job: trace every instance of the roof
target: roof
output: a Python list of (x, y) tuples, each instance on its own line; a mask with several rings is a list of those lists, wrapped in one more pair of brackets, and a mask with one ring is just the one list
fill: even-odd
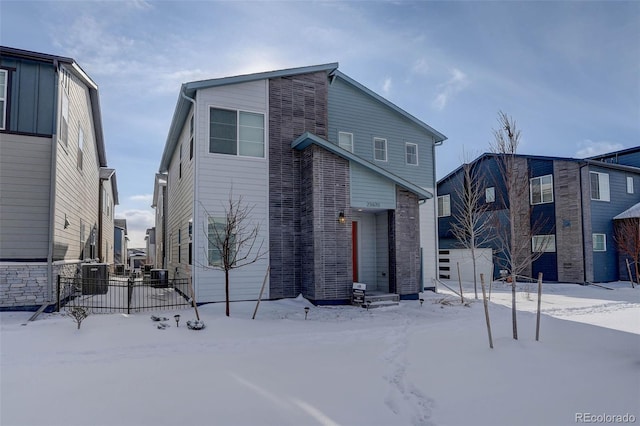
[(90, 98), (92, 116), (94, 125), (99, 164), (102, 168), (107, 166), (106, 153), (104, 142), (102, 122), (98, 90), (98, 86), (84, 71), (73, 58), (66, 57), (36, 52), (3, 46), (0, 46), (0, 55), (14, 57), (42, 62), (50, 63), (56, 68), (61, 64), (66, 64), (68, 69), (88, 87)]
[(191, 109), (193, 98), (197, 90), (261, 80), (319, 72), (325, 72), (329, 74), (338, 68), (338, 63), (329, 63), (325, 64), (257, 73), (198, 81), (190, 82), (182, 84), (172, 119), (160, 164), (159, 173), (167, 173), (172, 155), (175, 150), (179, 140), (180, 132), (184, 125)]
[(126, 219), (116, 219), (118, 218), (114, 219), (114, 227), (122, 229), (124, 229), (126, 236), (127, 230), (127, 224)]
[(166, 186), (167, 184), (167, 174), (164, 174), (156, 173), (155, 177), (154, 188), (152, 203), (151, 207), (156, 208), (157, 206), (159, 194), (159, 190), (161, 186)]
[(629, 219), (636, 218), (640, 218), (640, 203), (635, 204), (635, 205), (623, 212), (613, 218), (615, 220)]
[(349, 77), (336, 69), (331, 75), (343, 80), (354, 87), (401, 115), (410, 121), (416, 124), (426, 130), (433, 135), (436, 143), (440, 143), (446, 140), (447, 137), (425, 123), (376, 93)]
[(113, 197), (115, 206), (119, 204), (117, 186), (115, 170), (111, 168), (101, 167), (99, 171), (99, 176), (101, 180), (109, 180), (111, 184)]
[(589, 157), (587, 157), (587, 159), (594, 160), (598, 160), (610, 157), (621, 155), (636, 153), (640, 152), (640, 146), (636, 146), (636, 147), (629, 148), (598, 155)]
[(302, 150), (313, 144), (321, 147), (349, 161), (360, 165), (377, 174), (389, 179), (397, 185), (416, 194), (422, 200), (433, 198), (432, 193), (382, 168), (344, 149), (339, 146), (317, 136), (309, 132), (306, 132), (291, 143), (293, 149)]

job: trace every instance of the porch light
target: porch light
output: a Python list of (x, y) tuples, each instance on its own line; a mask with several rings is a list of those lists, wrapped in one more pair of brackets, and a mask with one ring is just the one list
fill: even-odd
[(338, 215), (338, 221), (341, 225), (342, 224), (346, 223), (346, 218), (344, 212), (345, 211), (340, 211)]
[(173, 316), (175, 317), (174, 318), (176, 322), (176, 326), (179, 327), (179, 324), (180, 316), (181, 315), (177, 314)]
[(419, 299), (420, 304), (421, 308), (424, 302), (424, 299), (422, 298)]
[(309, 312), (310, 308), (307, 306), (308, 307), (304, 307), (305, 315), (305, 320), (307, 320), (307, 316)]

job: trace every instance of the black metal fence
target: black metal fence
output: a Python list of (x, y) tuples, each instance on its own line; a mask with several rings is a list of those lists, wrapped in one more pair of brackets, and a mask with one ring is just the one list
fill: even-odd
[(69, 310), (75, 307), (81, 307), (86, 309), (91, 313), (139, 312), (150, 310), (160, 310), (181, 309), (191, 306), (191, 300), (189, 296), (189, 279), (159, 280), (153, 280), (146, 278), (138, 278), (117, 276), (104, 279), (91, 279), (79, 277), (66, 277), (58, 276), (57, 287), (57, 310)]

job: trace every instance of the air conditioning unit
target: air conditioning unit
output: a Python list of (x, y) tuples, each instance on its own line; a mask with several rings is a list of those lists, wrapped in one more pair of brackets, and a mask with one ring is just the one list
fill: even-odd
[(168, 270), (164, 269), (150, 269), (150, 286), (158, 288), (164, 288), (168, 287)]
[(104, 263), (91, 263), (82, 265), (82, 295), (91, 295), (106, 294), (108, 290), (108, 264)]

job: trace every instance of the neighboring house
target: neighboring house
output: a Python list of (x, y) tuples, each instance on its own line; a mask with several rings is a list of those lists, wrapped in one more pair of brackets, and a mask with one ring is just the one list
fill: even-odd
[(165, 212), (167, 208), (167, 176), (164, 174), (156, 174), (154, 184), (153, 202), (151, 206), (155, 211), (155, 258), (156, 262), (155, 267), (158, 269), (167, 269), (166, 255), (165, 251), (166, 229)]
[(142, 273), (142, 270), (147, 263), (147, 254), (145, 249), (139, 248), (131, 248), (127, 250), (127, 255), (129, 262), (129, 271), (134, 274), (139, 275)]
[(617, 151), (588, 158), (588, 159), (593, 160), (600, 161), (612, 164), (626, 165), (635, 167), (640, 168), (640, 146), (631, 148)]
[[(532, 263), (524, 275), (536, 278), (541, 271), (545, 281), (574, 282), (580, 283), (616, 281), (621, 275), (614, 235), (613, 218), (640, 201), (640, 168), (591, 160), (523, 155), (516, 155), (515, 163), (519, 173), (529, 178), (529, 190), (518, 204), (528, 207), (519, 213), (519, 226), (527, 226), (527, 236), (534, 225), (540, 224), (539, 235), (533, 236), (531, 243), (532, 251), (542, 241), (549, 241), (544, 253)], [(447, 251), (461, 248), (451, 231), (451, 226), (461, 202), (456, 190), (462, 186), (463, 173), (460, 167), (438, 182), (438, 192), (439, 242), (441, 253), (448, 255)], [(505, 211), (509, 208), (497, 163), (497, 154), (483, 154), (471, 163), (485, 180), (483, 202), (488, 204), (487, 221), (496, 213)], [(504, 256), (496, 240), (488, 246), (494, 249), (494, 277), (498, 276)], [(456, 266), (440, 263), (440, 275), (448, 276), (448, 269)]]
[[(300, 294), (317, 304), (349, 303), (354, 282), (367, 283), (367, 291), (393, 294), (401, 298), (417, 298), (425, 283), (430, 287), (436, 272), (435, 170), (435, 147), (447, 139), (442, 134), (337, 70), (337, 63), (186, 83), (182, 85), (159, 169), (166, 176), (165, 243), (169, 276), (192, 277), (198, 302), (224, 301), (224, 273), (210, 267), (220, 262), (209, 238), (225, 215), (223, 209), (231, 194), (252, 208), (251, 223), (261, 225), (258, 241), (270, 250), (265, 258), (231, 273), (231, 300), (256, 300), (268, 267), (270, 271), (263, 298), (295, 297)], [(157, 179), (153, 205), (159, 206), (160, 187)]]
[(114, 262), (116, 270), (121, 274), (123, 274), (127, 268), (128, 262), (127, 254), (128, 252), (128, 245), (127, 224), (126, 219), (114, 219)]
[(146, 244), (146, 251), (147, 255), (146, 264), (151, 265), (152, 269), (156, 267), (156, 257), (155, 259), (156, 251), (156, 237), (155, 239), (156, 228), (154, 227), (146, 230), (145, 240)]
[(32, 309), (55, 300), (55, 280), (59, 274), (74, 275), (83, 261), (113, 262), (113, 210), (117, 200), (115, 172), (107, 167), (97, 86), (73, 59), (0, 46), (0, 309)]
[(631, 230), (632, 234), (622, 238), (622, 244), (627, 246), (627, 254), (623, 250), (620, 254), (619, 258), (620, 280), (628, 280), (635, 279), (637, 283), (638, 277), (635, 272), (640, 270), (640, 265), (635, 265), (633, 255), (637, 253), (640, 248), (640, 203), (638, 203), (625, 211), (614, 217), (614, 231), (616, 235), (621, 235)]

